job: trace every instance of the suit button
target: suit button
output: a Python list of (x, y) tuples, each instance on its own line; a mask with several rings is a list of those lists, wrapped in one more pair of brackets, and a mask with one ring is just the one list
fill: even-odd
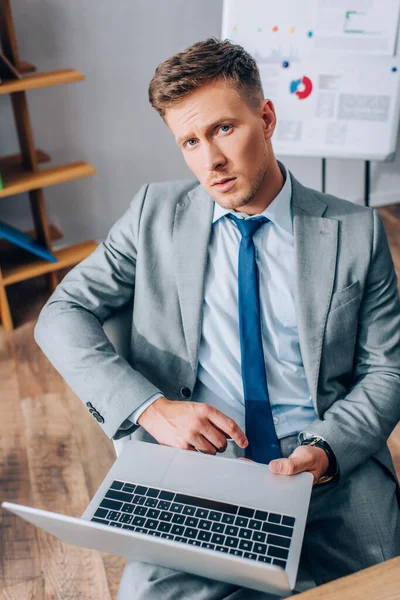
[(97, 413), (94, 415), (96, 419), (99, 423), (104, 423), (104, 418), (100, 415)]
[(187, 387), (182, 387), (180, 391), (181, 397), (186, 398), (190, 398), (191, 396), (191, 390)]

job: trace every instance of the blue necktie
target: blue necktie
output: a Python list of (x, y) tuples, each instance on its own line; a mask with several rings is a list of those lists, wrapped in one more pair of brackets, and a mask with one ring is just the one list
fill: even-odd
[(259, 282), (253, 235), (268, 220), (265, 216), (255, 219), (240, 219), (231, 214), (228, 214), (236, 223), (242, 237), (239, 250), (238, 277), (238, 295), (242, 377), (244, 393), (246, 435), (249, 441), (249, 445), (245, 450), (245, 456), (257, 462), (267, 464), (272, 460), (281, 457), (280, 448), (273, 420), (267, 385), (267, 379), (263, 352), (260, 319)]

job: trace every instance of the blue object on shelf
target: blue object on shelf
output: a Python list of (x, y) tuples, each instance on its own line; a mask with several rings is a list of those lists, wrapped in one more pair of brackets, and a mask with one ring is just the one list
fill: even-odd
[(16, 245), (40, 257), (53, 263), (58, 262), (58, 259), (50, 252), (29, 236), (15, 228), (1, 221), (0, 222), (0, 238), (3, 238)]

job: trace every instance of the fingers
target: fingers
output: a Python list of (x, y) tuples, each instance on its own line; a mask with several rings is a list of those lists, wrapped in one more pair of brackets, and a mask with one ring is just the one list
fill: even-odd
[(313, 471), (315, 468), (315, 459), (312, 452), (310, 453), (308, 448), (305, 446), (298, 446), (290, 456), (291, 457), (275, 459), (269, 463), (269, 467), (272, 472), (277, 474), (292, 475), (305, 471)]
[(208, 405), (204, 405), (208, 407), (208, 418), (211, 423), (217, 427), (223, 432), (226, 437), (231, 438), (235, 441), (237, 445), (243, 448), (248, 447), (248, 442), (247, 438), (245, 434), (235, 421), (221, 412), (217, 409)]

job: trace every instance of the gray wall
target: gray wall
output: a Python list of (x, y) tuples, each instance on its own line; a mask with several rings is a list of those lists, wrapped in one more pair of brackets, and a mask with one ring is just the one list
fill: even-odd
[[(102, 239), (112, 224), (126, 209), (132, 197), (144, 182), (194, 177), (185, 163), (171, 133), (148, 103), (147, 89), (156, 67), (164, 59), (197, 41), (210, 36), (220, 37), (223, 0), (69, 0), (11, 0), (21, 57), (34, 63), (43, 71), (71, 67), (81, 70), (87, 79), (83, 82), (28, 92), (28, 98), (36, 145), (51, 153), (54, 165), (77, 160), (85, 160), (97, 167), (97, 174), (93, 177), (48, 188), (45, 195), (50, 220), (64, 231), (64, 244), (90, 238)], [(327, 191), (356, 202), (363, 202), (363, 163), (359, 161), (328, 160)], [(400, 202), (400, 151), (396, 163), (372, 165), (372, 206)], [(22, 228), (30, 228), (32, 224), (26, 195), (1, 200), (0, 218)], [(17, 152), (18, 148), (8, 96), (0, 96), (0, 155)], [(284, 158), (284, 162), (304, 184), (320, 189), (320, 161), (316, 159)]]

